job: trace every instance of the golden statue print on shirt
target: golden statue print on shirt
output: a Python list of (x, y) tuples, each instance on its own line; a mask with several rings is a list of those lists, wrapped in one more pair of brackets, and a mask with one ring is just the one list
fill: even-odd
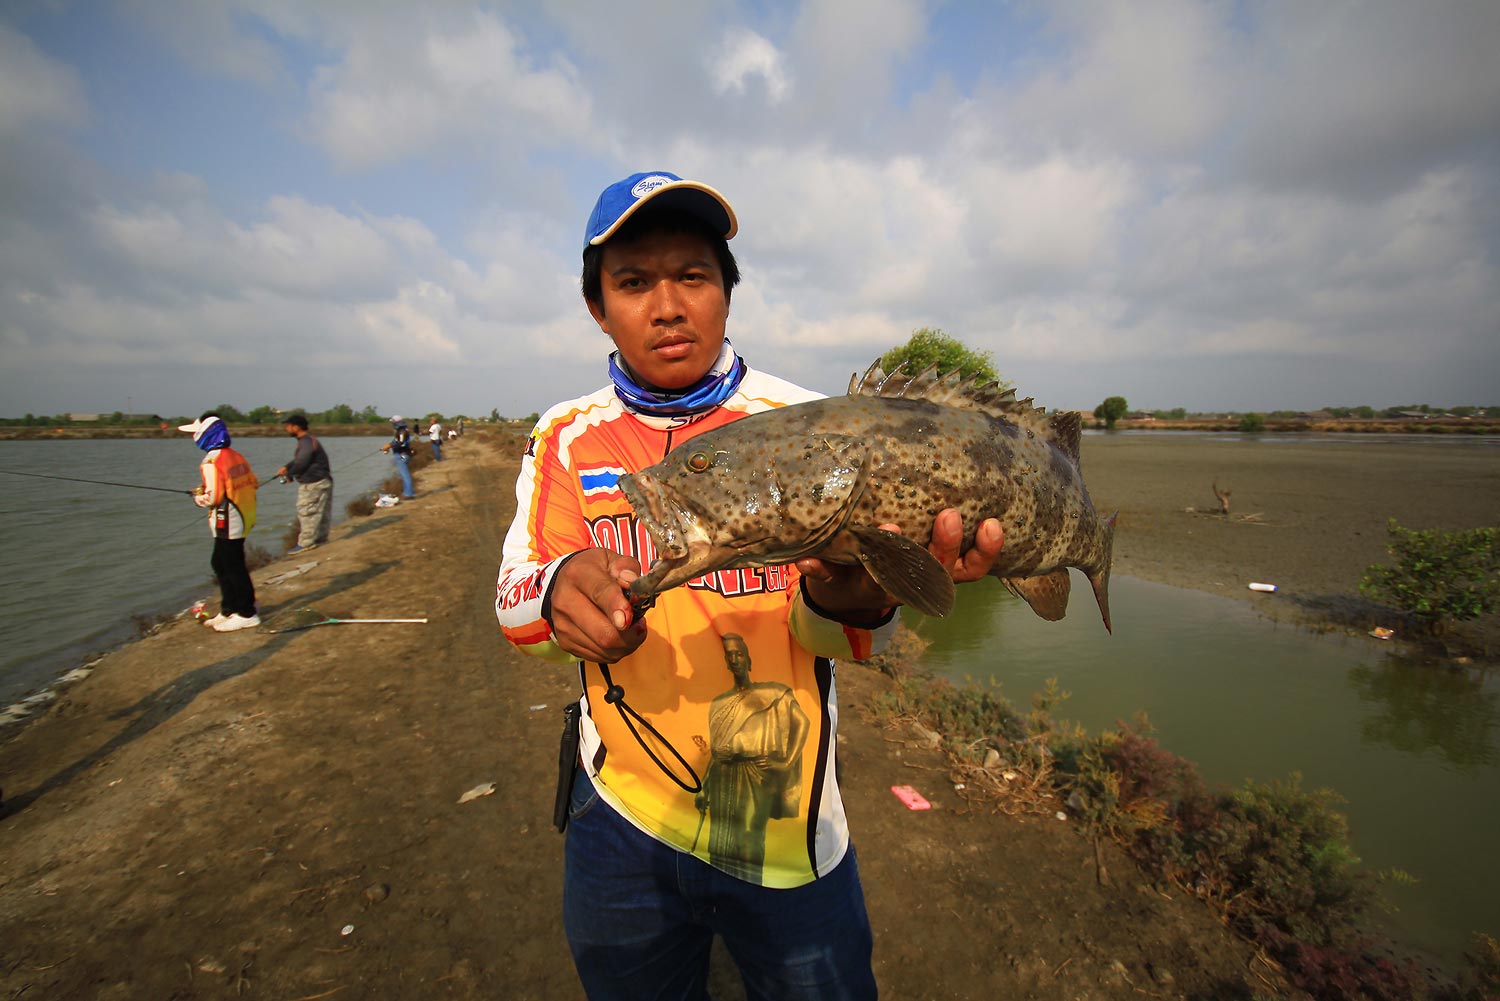
[(748, 881), (759, 882), (764, 864), (766, 831), (770, 820), (796, 817), (801, 813), (802, 751), (811, 727), (791, 688), (776, 682), (750, 683), (751, 661), (747, 645), (741, 636), (731, 633), (722, 635), (726, 667), (735, 679), (733, 687), (714, 697), (709, 712), (710, 763), (695, 802), (700, 815), (700, 831), (706, 816), (709, 830), (708, 852), (712, 865)]

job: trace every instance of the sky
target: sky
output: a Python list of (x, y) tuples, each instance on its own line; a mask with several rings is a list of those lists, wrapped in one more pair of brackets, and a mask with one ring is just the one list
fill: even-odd
[(376, 408), (382, 412), (523, 416), (605, 385), (609, 345), (577, 292), (583, 226), (601, 188), (635, 171), (666, 170), (716, 186), (736, 206), (742, 283), (733, 295), (728, 335), (751, 366), (829, 394), (918, 327), (936, 327), (992, 357), (998, 372), (1039, 406), (1090, 410), (1109, 395), (1140, 409), (1263, 411), (1343, 406), (1500, 405), (1500, 3), (1331, 0), (977, 3), (888, 0), (398, 3), (391, 0), (8, 0), (0, 9), (0, 416), (117, 411), (194, 415), (209, 405)]

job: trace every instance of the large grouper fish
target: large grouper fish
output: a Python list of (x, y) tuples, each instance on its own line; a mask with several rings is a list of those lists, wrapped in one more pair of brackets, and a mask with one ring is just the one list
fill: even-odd
[[(1097, 517), (1080, 472), (1081, 418), (1074, 412), (1048, 414), (1007, 390), (931, 366), (915, 375), (882, 371), (878, 363), (852, 379), (846, 396), (802, 403), (756, 414), (683, 442), (654, 466), (620, 478), (620, 487), (654, 541), (658, 559), (630, 587), (633, 600), (644, 604), (657, 594), (711, 571), (789, 563), (808, 555), (840, 564), (863, 564), (875, 581), (894, 597), (928, 615), (944, 616), (952, 609), (955, 591), (950, 574), (927, 550), (935, 514), (952, 506), (962, 514), (966, 550), (984, 518), (997, 517), (1004, 531), (1003, 548), (991, 572), (1047, 621), (1064, 617), (1070, 590), (1068, 567), (1078, 567), (1089, 579), (1106, 628), (1111, 629), (1108, 595), (1114, 520)], [(897, 524), (903, 535), (879, 527)]]

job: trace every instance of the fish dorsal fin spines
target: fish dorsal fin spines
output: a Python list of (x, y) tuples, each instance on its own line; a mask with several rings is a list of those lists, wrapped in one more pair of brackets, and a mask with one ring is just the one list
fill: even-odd
[(914, 375), (907, 375), (904, 362), (887, 374), (876, 360), (862, 376), (857, 373), (851, 377), (847, 395), (886, 398), (922, 399), (952, 407), (975, 410), (1022, 425), (1043, 435), (1077, 460), (1082, 426), (1076, 413), (1060, 412), (1049, 415), (1030, 398), (1017, 400), (1014, 388), (1003, 389), (995, 381), (979, 384), (976, 376), (963, 377), (957, 368), (941, 374), (934, 363)]
[(1051, 438), (1055, 445), (1077, 465), (1081, 463), (1081, 444), (1082, 424), (1080, 415), (1075, 410), (1053, 413), (1048, 419)]

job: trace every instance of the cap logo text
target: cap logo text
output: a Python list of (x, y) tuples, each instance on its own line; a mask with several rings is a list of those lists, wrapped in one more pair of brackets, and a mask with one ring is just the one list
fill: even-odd
[(641, 180), (632, 187), (631, 193), (634, 198), (639, 199), (662, 186), (672, 183), (672, 179), (661, 175), (652, 175)]

